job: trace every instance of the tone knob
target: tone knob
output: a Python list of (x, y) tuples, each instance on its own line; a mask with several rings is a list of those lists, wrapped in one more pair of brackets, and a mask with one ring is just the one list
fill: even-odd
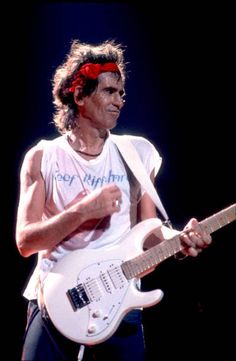
[(91, 334), (95, 333), (96, 331), (96, 329), (95, 325), (90, 325), (88, 329), (88, 333)]

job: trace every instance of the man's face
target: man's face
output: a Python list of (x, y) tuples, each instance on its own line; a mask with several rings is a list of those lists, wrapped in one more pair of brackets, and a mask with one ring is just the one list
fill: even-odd
[(80, 109), (80, 115), (88, 120), (92, 126), (99, 128), (107, 129), (111, 129), (116, 126), (120, 111), (123, 106), (124, 102), (124, 85), (122, 79), (117, 77), (117, 74), (110, 72), (106, 72), (100, 74), (98, 78), (98, 86), (92, 94), (83, 98), (83, 105)]

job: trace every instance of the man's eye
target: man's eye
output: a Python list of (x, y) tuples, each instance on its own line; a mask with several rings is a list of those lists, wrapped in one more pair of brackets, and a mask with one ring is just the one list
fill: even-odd
[(114, 93), (114, 89), (112, 88), (107, 88), (104, 90), (110, 94), (113, 94)]

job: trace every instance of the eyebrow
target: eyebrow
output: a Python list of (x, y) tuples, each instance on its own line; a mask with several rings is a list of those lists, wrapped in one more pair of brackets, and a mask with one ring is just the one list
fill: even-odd
[[(113, 92), (117, 92), (118, 90), (118, 88), (112, 86), (108, 86), (104, 88), (104, 90), (108, 90)], [(122, 96), (126, 95), (125, 94), (125, 90), (123, 89), (119, 91), (119, 94)]]

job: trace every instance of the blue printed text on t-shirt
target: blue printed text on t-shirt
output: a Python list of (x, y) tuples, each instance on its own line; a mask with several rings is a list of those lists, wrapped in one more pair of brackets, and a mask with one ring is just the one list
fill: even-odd
[[(83, 179), (83, 182), (91, 187), (95, 188), (102, 185), (110, 183), (119, 183), (123, 182), (127, 180), (127, 175), (125, 174), (116, 174), (111, 171), (113, 170), (109, 170), (109, 172), (107, 176), (98, 177), (89, 173), (86, 173)], [(71, 186), (75, 179), (78, 179), (78, 175), (75, 174), (71, 175), (67, 173), (62, 174), (59, 170), (57, 170), (55, 175), (54, 176), (55, 179), (60, 182), (64, 182)]]
[(86, 174), (83, 179), (83, 182), (94, 188), (95, 188), (98, 186), (102, 186), (103, 184), (110, 183), (119, 183), (123, 182), (127, 180), (127, 175), (125, 174), (114, 174), (111, 169), (109, 172), (108, 176), (97, 177), (91, 174)]

